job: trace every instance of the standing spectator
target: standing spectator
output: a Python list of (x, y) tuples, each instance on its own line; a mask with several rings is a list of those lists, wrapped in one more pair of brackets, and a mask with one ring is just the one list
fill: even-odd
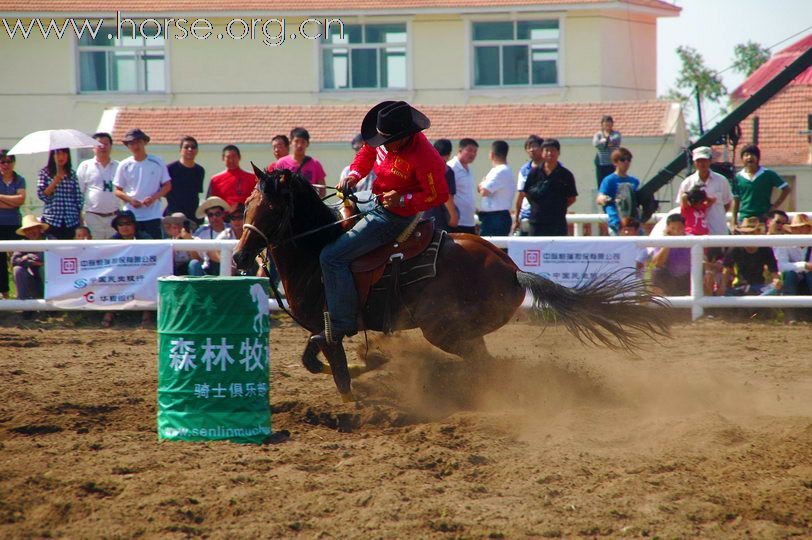
[(253, 191), (258, 180), (255, 175), (240, 168), (241, 153), (236, 145), (228, 145), (223, 148), (221, 156), (226, 168), (226, 170), (212, 177), (209, 187), (207, 197), (219, 197), (227, 203), (229, 211), (241, 203), (244, 203)]
[(70, 149), (58, 149), (49, 151), (48, 165), (39, 171), (39, 178), (37, 190), (37, 195), (44, 203), (42, 221), (50, 226), (51, 234), (58, 239), (73, 239), (76, 227), (81, 224), (81, 214), (83, 206), (83, 199), (80, 187), (71, 163)]
[(458, 221), (456, 226), (451, 228), (450, 232), (476, 234), (476, 219), (475, 186), (474, 178), (469, 166), (476, 160), (479, 145), (473, 138), (463, 138), (459, 142), (457, 155), (446, 163), (454, 171), (456, 192), (454, 196), (454, 202), (458, 215)]
[(84, 210), (84, 224), (88, 227), (95, 238), (100, 240), (109, 239), (115, 231), (110, 226), (110, 219), (119, 208), (120, 201), (114, 192), (113, 181), (119, 164), (118, 160), (112, 160), (110, 156), (112, 145), (112, 136), (105, 132), (98, 132), (92, 136), (99, 144), (93, 148), (95, 157), (84, 161), (78, 166), (76, 174), (81, 190), (85, 197)]
[(616, 199), (618, 195), (618, 186), (622, 184), (629, 184), (632, 190), (637, 191), (639, 184), (639, 180), (635, 177), (628, 175), (628, 171), (630, 167), (633, 155), (628, 149), (621, 147), (612, 152), (611, 161), (614, 165), (614, 172), (604, 177), (599, 186), (599, 193), (596, 200), (598, 205), (603, 206), (604, 210), (608, 217), (608, 227), (612, 235), (617, 235), (620, 225), (621, 218), (618, 211), (616, 203)]
[[(287, 169), (298, 173), (312, 184), (324, 184), (326, 174), (322, 166), (318, 160), (305, 154), (310, 143), (310, 136), (308, 131), (302, 127), (294, 127), (290, 133), (290, 146), (293, 151), (291, 155), (284, 156), (275, 163), (274, 168), (277, 170)], [(325, 188), (316, 188), (323, 198), (326, 193)]]
[[(369, 174), (358, 182), (353, 189), (356, 192), (372, 191), (372, 186), (376, 177), (374, 170), (371, 170)], [(364, 142), (361, 134), (358, 134), (352, 139), (351, 144), (353, 151), (356, 155), (362, 149)], [(339, 178), (339, 182), (348, 176), (352, 167), (347, 164), (342, 171)]]
[(479, 218), (481, 223), (480, 234), (484, 236), (509, 236), (512, 222), (510, 211), (514, 199), (515, 189), (512, 170), (506, 163), (509, 147), (508, 142), (501, 140), (497, 140), (492, 143), (490, 158), (493, 167), (478, 186), (478, 191), (481, 196)]
[(530, 216), (530, 204), (525, 195), (524, 190), (527, 177), (531, 171), (542, 163), (541, 145), (545, 141), (537, 135), (530, 135), (525, 142), (524, 146), (525, 150), (530, 160), (521, 167), (517, 176), (515, 210), (514, 222), (512, 228), (512, 232), (517, 232), (521, 235), (526, 235), (528, 231), (527, 226)]
[(172, 188), (171, 178), (166, 166), (161, 158), (147, 153), (145, 148), (151, 139), (141, 130), (135, 127), (127, 132), (122, 141), (132, 155), (120, 162), (114, 179), (115, 195), (125, 202), (124, 209), (132, 212), (136, 218), (138, 230), (154, 239), (162, 239), (161, 215), (162, 213), (160, 199), (168, 194)]
[(684, 199), (687, 199), (687, 193), (693, 188), (697, 186), (705, 190), (707, 195), (714, 198), (715, 202), (708, 208), (707, 217), (709, 231), (711, 235), (725, 235), (729, 233), (726, 221), (726, 211), (730, 208), (733, 198), (729, 181), (722, 175), (710, 169), (712, 154), (710, 147), (696, 147), (692, 153), (692, 157), (696, 171), (684, 179), (679, 188), (675, 203), (681, 207)]
[[(229, 226), (224, 222), (228, 206), (226, 201), (215, 195), (206, 199), (197, 209), (196, 215), (199, 219), (204, 217), (208, 218), (208, 224), (204, 224), (194, 231), (193, 238), (204, 240), (213, 240)], [(191, 259), (188, 269), (189, 275), (201, 276), (206, 275), (218, 275), (220, 271), (219, 253), (215, 251), (205, 252), (201, 255), (195, 252), (191, 252)]]
[[(731, 296), (752, 295), (776, 295), (781, 287), (776, 260), (772, 249), (768, 247), (734, 247), (727, 252), (724, 258), (724, 270), (727, 277), (727, 295)], [(756, 217), (748, 217), (743, 220), (740, 226), (735, 227), (736, 234), (758, 235), (765, 234), (766, 226)], [(771, 282), (767, 283), (765, 279), (765, 268), (771, 276)]]
[[(733, 203), (732, 212), (734, 225), (738, 223), (740, 218), (755, 217), (762, 218), (773, 209), (778, 209), (791, 192), (791, 187), (778, 174), (771, 170), (760, 166), (760, 149), (755, 145), (749, 145), (742, 149), (741, 156), (745, 166), (735, 175), (733, 185)], [(780, 189), (782, 193), (774, 203), (771, 200), (774, 187)]]
[(526, 180), (524, 192), (531, 205), (530, 228), (530, 236), (567, 236), (566, 214), (568, 209), (576, 200), (578, 194), (573, 174), (559, 163), (558, 158), (560, 154), (560, 143), (555, 139), (546, 139), (542, 145), (542, 165), (532, 170)]
[(709, 235), (709, 228), (707, 222), (707, 210), (715, 203), (715, 198), (709, 197), (701, 187), (694, 187), (688, 192), (686, 197), (682, 201), (680, 212), (686, 220), (686, 235)]
[[(181, 212), (177, 212), (168, 216), (162, 217), (162, 221), (164, 228), (164, 234), (165, 238), (173, 240), (187, 240), (192, 238), (188, 231), (184, 230), (184, 225), (188, 220), (187, 216)], [(191, 259), (189, 251), (175, 249), (173, 252), (173, 275), (179, 276), (188, 274), (188, 266)]]
[[(43, 253), (34, 251), (19, 251), (12, 254), (12, 262), (14, 281), (18, 299), (29, 299), (42, 298), (44, 291), (44, 282), (42, 274), (42, 268), (44, 264)], [(22, 218), (21, 227), (15, 231), (17, 235), (24, 236), (26, 240), (42, 240), (46, 238), (44, 234), (49, 228), (48, 224), (42, 222), (32, 215), (27, 215)]]
[[(25, 201), (26, 194), (25, 179), (14, 171), (16, 159), (14, 155), (9, 155), (7, 149), (1, 149), (0, 154), (0, 176), (2, 180), (0, 184), (0, 240), (12, 240), (17, 238), (16, 231), (23, 220), (19, 209)], [(0, 298), (8, 298), (9, 288), (8, 256), (6, 252), (0, 252)]]
[(167, 204), (162, 215), (167, 216), (179, 212), (185, 215), (188, 221), (194, 221), (197, 225), (201, 224), (195, 220), (195, 211), (199, 204), (199, 194), (203, 192), (205, 169), (195, 161), (199, 151), (198, 141), (192, 136), (184, 136), (180, 142), (180, 155), (179, 159), (169, 164), (167, 168), (172, 181), (172, 189), (166, 196)]
[(278, 134), (273, 137), (271, 142), (273, 157), (274, 155), (274, 162), (270, 163), (266, 169), (269, 172), (273, 171), (276, 162), (283, 157), (289, 155), (290, 141), (286, 135), (282, 134)]
[(595, 160), (597, 186), (600, 188), (603, 179), (614, 171), (615, 167), (611, 159), (612, 154), (614, 150), (620, 147), (621, 143), (621, 134), (613, 129), (614, 123), (612, 116), (608, 115), (604, 115), (601, 120), (601, 129), (593, 137), (592, 145), (597, 149)]
[[(446, 183), (448, 184), (449, 196), (448, 200), (442, 205), (431, 208), (423, 213), (424, 218), (433, 219), (437, 229), (442, 229), (449, 233), (458, 223), (458, 213), (454, 201), (454, 195), (456, 192), (456, 185), (454, 171), (446, 164), (445, 173)], [(439, 139), (432, 144), (445, 164), (450, 160), (453, 147), (451, 141), (447, 139)]]

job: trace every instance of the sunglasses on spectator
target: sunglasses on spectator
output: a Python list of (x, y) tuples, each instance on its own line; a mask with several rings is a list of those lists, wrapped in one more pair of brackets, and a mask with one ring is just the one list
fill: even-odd
[(0, 164), (10, 164), (14, 163), (14, 160), (8, 159), (0, 159)]
[(235, 214), (232, 214), (228, 217), (232, 220), (244, 220), (244, 215), (240, 213), (233, 213)]
[(225, 214), (224, 213), (223, 211), (216, 211), (212, 212), (207, 212), (207, 214), (206, 215), (211, 218), (212, 217), (221, 217)]
[(630, 158), (622, 157), (617, 159), (618, 162), (630, 162), (633, 160)]
[(184, 145), (183, 149), (187, 149), (191, 150), (199, 148), (195, 145)]

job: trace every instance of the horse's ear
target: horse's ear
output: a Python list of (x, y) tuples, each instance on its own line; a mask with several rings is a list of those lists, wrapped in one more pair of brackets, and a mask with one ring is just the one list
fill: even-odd
[(258, 180), (258, 185), (261, 192), (270, 197), (276, 190), (277, 183), (264, 171), (256, 166), (252, 160), (251, 164), (254, 170), (254, 172)]

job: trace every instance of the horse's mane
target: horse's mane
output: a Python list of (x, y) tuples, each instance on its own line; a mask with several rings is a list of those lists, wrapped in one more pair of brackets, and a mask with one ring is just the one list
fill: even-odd
[[(290, 224), (290, 235), (294, 236), (305, 232), (314, 230), (337, 220), (336, 212), (322, 201), (318, 193), (310, 183), (301, 174), (286, 170), (274, 170), (266, 175), (267, 181), (279, 186), (278, 182), (287, 175), (286, 187), (279, 187), (279, 196), (287, 196), (287, 202)], [(326, 228), (313, 234), (294, 240), (298, 247), (315, 250), (318, 254), (322, 247), (336, 239), (343, 232), (339, 226)]]

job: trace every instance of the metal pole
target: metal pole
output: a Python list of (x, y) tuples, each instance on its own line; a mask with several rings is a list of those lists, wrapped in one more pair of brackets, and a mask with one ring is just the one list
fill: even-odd
[(704, 311), (700, 303), (704, 294), (703, 284), (704, 280), (704, 250), (701, 244), (695, 244), (690, 247), (691, 273), (691, 290), (692, 304), (691, 308), (692, 316), (692, 320), (696, 320), (703, 316)]

